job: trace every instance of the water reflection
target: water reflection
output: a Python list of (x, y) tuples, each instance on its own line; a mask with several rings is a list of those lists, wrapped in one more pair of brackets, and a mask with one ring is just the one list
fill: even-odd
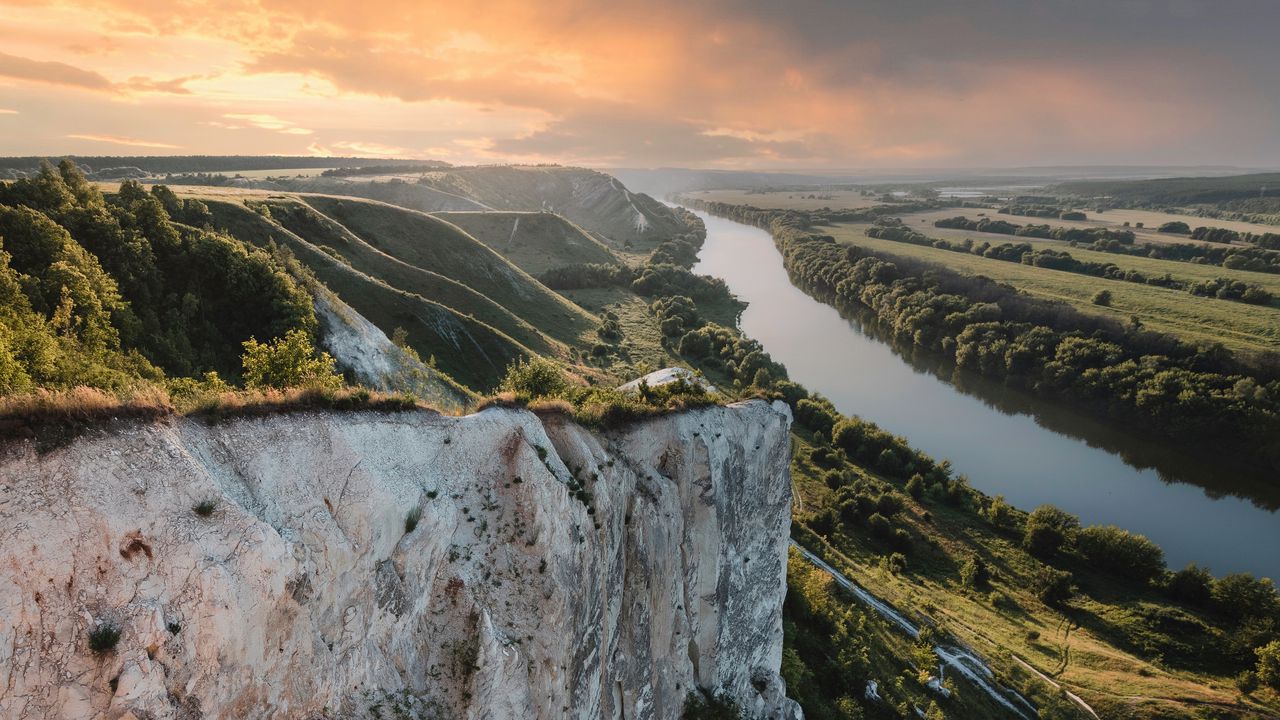
[(708, 238), (694, 270), (723, 278), (733, 292), (749, 303), (740, 320), (744, 331), (787, 367), (792, 378), (831, 399), (842, 412), (860, 415), (899, 435), (937, 458), (947, 458), (983, 492), (1003, 495), (1022, 509), (1049, 502), (1080, 516), (1084, 524), (1111, 523), (1148, 536), (1164, 548), (1171, 567), (1194, 561), (1220, 573), (1242, 571), (1280, 578), (1280, 520), (1273, 511), (1280, 506), (1280, 492), (1262, 474), (1200, 459), (957, 367), (941, 358), (889, 340), (865, 312), (847, 309), (844, 313), (805, 294), (791, 283), (770, 237), (762, 230), (700, 213), (708, 228)]

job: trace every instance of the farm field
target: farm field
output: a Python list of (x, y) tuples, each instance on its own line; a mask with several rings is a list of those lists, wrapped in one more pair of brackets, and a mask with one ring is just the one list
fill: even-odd
[[(1177, 336), (1194, 343), (1220, 342), (1229, 349), (1251, 353), (1280, 350), (1280, 309), (1194, 296), (1184, 291), (1100, 278), (1007, 262), (939, 249), (866, 237), (867, 224), (842, 224), (829, 229), (838, 242), (861, 246), (888, 254), (930, 261), (963, 273), (986, 276), (1000, 282), (1006, 282), (1034, 296), (1067, 302), (1085, 312), (1113, 317), (1124, 322), (1136, 315), (1148, 328)], [(1098, 291), (1108, 289), (1114, 296), (1110, 307), (1095, 306), (1090, 300)], [(1158, 261), (1169, 267), (1167, 271), (1178, 277), (1181, 267), (1197, 268), (1188, 264)], [(1109, 261), (1134, 258), (1098, 253)], [(1261, 273), (1245, 273), (1256, 283)], [(1226, 269), (1208, 268), (1222, 271), (1219, 275), (1226, 276)]]

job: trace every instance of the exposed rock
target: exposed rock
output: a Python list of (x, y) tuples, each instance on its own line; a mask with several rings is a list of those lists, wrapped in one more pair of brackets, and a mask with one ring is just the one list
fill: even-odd
[(657, 387), (682, 380), (693, 385), (698, 385), (708, 392), (718, 392), (717, 388), (703, 377), (684, 367), (669, 367), (651, 372), (639, 378), (630, 381), (622, 385), (618, 389), (625, 392), (638, 392), (642, 383), (650, 387)]
[[(216, 425), (180, 418), (152, 424), (120, 424), (41, 456), (30, 441), (6, 447), (0, 463), (0, 718), (292, 718), (341, 717), (572, 718), (678, 718), (686, 695), (696, 687), (724, 691), (754, 717), (799, 718), (779, 676), (790, 504), (788, 414), (784, 405), (754, 402), (682, 412), (606, 433), (588, 431), (564, 418), (498, 408), (459, 418), (425, 413), (306, 413), (239, 419)], [(115, 648), (94, 654), (87, 633), (104, 622), (123, 630)], [(202, 515), (192, 507), (212, 499), (215, 509)]]

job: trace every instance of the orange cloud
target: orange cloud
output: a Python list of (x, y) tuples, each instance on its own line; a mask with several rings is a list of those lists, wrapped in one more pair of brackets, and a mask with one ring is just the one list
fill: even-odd
[(87, 134), (68, 134), (68, 138), (136, 147), (160, 149), (177, 149), (182, 146), (172, 144), (142, 140), (134, 138), (111, 135)]

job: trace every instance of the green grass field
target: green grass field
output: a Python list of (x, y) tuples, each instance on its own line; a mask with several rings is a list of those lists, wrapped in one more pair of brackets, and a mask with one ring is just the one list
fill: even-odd
[[(1010, 284), (1034, 296), (1066, 302), (1085, 312), (1113, 317), (1124, 322), (1135, 315), (1150, 329), (1170, 334), (1194, 343), (1220, 342), (1231, 350), (1252, 353), (1280, 350), (1280, 309), (1196, 296), (1184, 291), (1100, 278), (996, 260), (979, 256), (867, 237), (865, 224), (843, 224), (830, 228), (830, 233), (840, 242), (861, 246), (878, 252), (929, 261), (966, 274), (981, 275)], [(1155, 267), (1176, 277), (1201, 278), (1247, 276), (1248, 281), (1278, 288), (1276, 276), (1166, 261), (1081, 251), (1067, 248), (1075, 258), (1113, 262), (1122, 267), (1134, 267), (1145, 272)], [(1114, 295), (1110, 308), (1092, 304), (1093, 295), (1104, 288)], [(1065, 244), (1044, 241), (1059, 249), (1066, 248)], [(1006, 241), (1019, 241), (1023, 239), (1008, 237)]]

